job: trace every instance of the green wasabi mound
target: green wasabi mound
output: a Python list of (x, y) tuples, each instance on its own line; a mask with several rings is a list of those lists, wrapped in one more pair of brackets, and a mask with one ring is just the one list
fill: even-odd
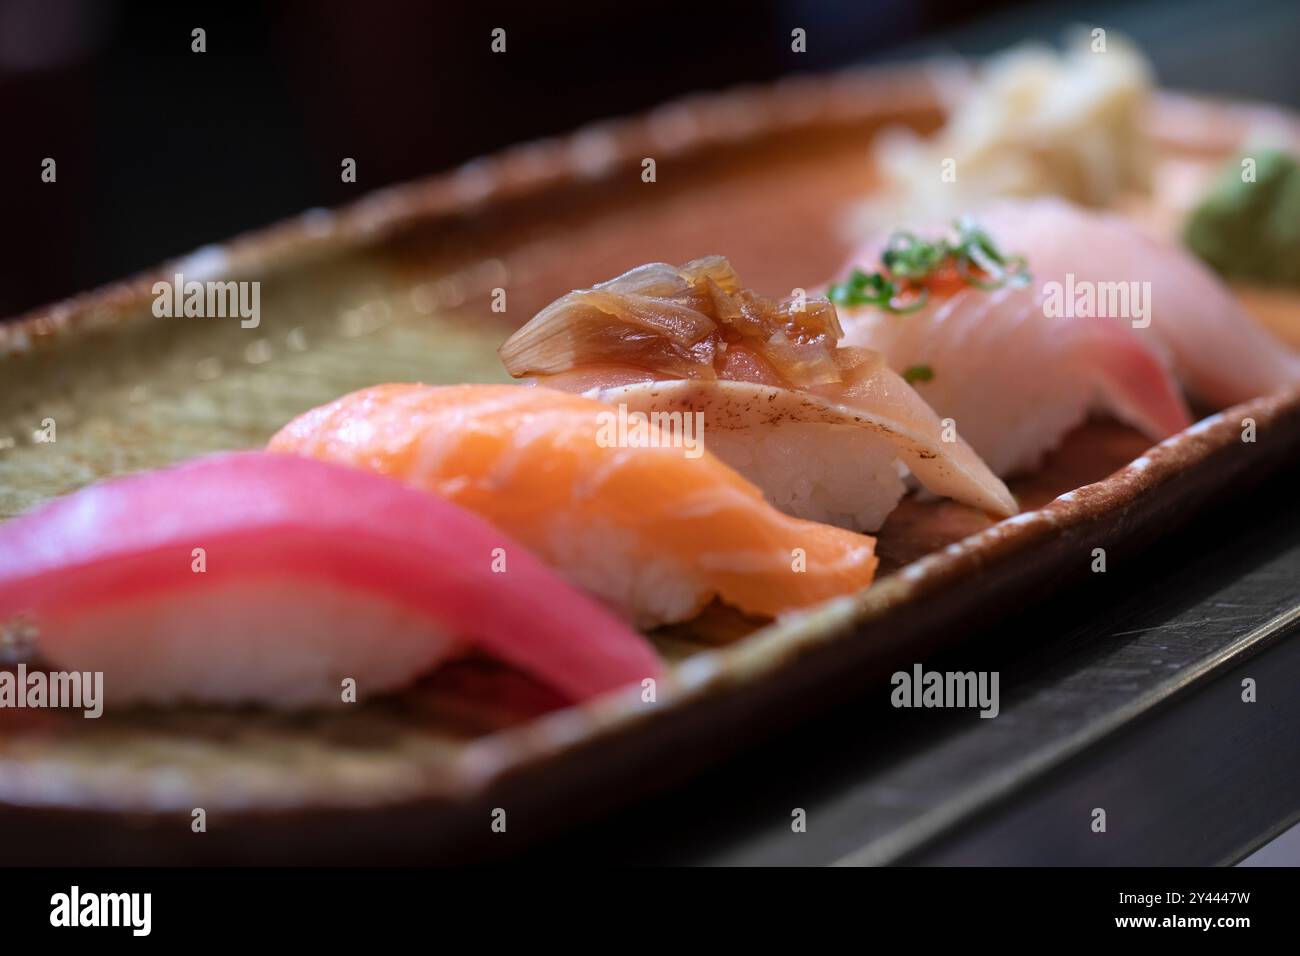
[[(1258, 150), (1227, 168), (1211, 190), (1189, 217), (1184, 232), (1184, 242), (1197, 255), (1225, 277), (1256, 280), (1271, 284), (1300, 285), (1300, 164), (1295, 157), (1277, 150)], [(1255, 160), (1254, 181), (1250, 181), (1245, 159)]]

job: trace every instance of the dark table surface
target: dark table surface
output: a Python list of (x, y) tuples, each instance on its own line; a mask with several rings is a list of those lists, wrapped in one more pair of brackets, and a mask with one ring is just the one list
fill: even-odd
[[(1236, 862), (1300, 818), (1300, 576), (1300, 467), (1294, 467), (1250, 493), (1224, 497), (1126, 567), (1111, 567), (1046, 603), (985, 626), (952, 657), (924, 662), (927, 670), (999, 670), (1002, 713), (994, 720), (982, 720), (972, 711), (900, 711), (890, 707), (888, 685), (714, 769), (687, 787), (535, 848), (524, 860), (731, 864), (929, 863), (984, 864), (1222, 864)], [(790, 822), (796, 807), (807, 811), (807, 832), (794, 834)], [(1106, 810), (1106, 833), (1092, 832), (1094, 809)], [(1244, 678), (1255, 681), (1256, 702), (1242, 701)], [(1288, 854), (1275, 851), (1268, 862), (1288, 863)]]
[[(1138, 42), (1163, 86), (1299, 106), (1300, 5), (1293, 0), (1180, 0), (1016, 2), (1012, 0), (662, 0), (651, 7), (570, 0), (563, 16), (525, 1), (355, 4), (344, 0), (291, 0), (278, 4), (143, 4), (129, 0), (10, 0), (0, 5), (0, 111), (9, 148), (0, 151), (0, 204), (7, 228), (0, 235), (0, 318), (42, 306), (249, 229), (319, 206), (336, 206), (374, 189), (437, 171), (515, 142), (564, 132), (601, 118), (638, 112), (693, 91), (769, 81), (784, 73), (824, 71), (856, 63), (946, 54), (982, 56), (1030, 39), (1058, 44), (1070, 25), (1099, 26)], [(486, 45), (488, 30), (503, 23), (510, 27), (510, 54), (499, 58)], [(192, 56), (189, 33), (200, 24), (208, 30), (209, 52)], [(41, 158), (58, 158), (58, 186), (40, 181)], [(341, 182), (340, 158), (358, 159), (358, 182)], [(807, 29), (807, 52), (790, 52), (791, 26)]]
[(1134, 41), (1150, 61), (1160, 86), (1237, 99), (1263, 100), (1300, 109), (1300, 70), (1296, 70), (1295, 53), (1300, 43), (1300, 5), (1293, 0), (1117, 0), (1082, 4), (1068, 0), (1012, 6), (969, 23), (896, 48), (880, 59), (906, 59), (949, 52), (969, 56), (988, 55), (1025, 40), (1058, 43), (1069, 26), (1101, 27)]

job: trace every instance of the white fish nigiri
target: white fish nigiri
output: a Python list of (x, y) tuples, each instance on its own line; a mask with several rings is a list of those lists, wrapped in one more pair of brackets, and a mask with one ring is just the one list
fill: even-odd
[(1139, 316), (1132, 300), (1126, 314), (1109, 316), (1113, 322), (1131, 329), (1170, 366), (1176, 378), (1193, 397), (1216, 407), (1226, 407), (1300, 382), (1300, 356), (1251, 319), (1221, 280), (1187, 250), (1158, 241), (1121, 216), (1081, 209), (1059, 199), (1001, 202), (978, 213), (979, 222), (996, 239), (1026, 251), (1036, 290), (1041, 294), (1048, 283), (1058, 283), (1063, 296), (1074, 287), (1076, 301), (1088, 284), (1096, 289), (1102, 283), (1139, 283), (1133, 290), (1143, 293), (1145, 314)]
[(572, 292), (543, 310), (506, 342), (499, 351), (509, 372), (552, 388), (584, 394), (642, 416), (690, 414), (703, 422), (707, 448), (760, 487), (768, 501), (789, 515), (857, 530), (876, 531), (907, 490), (904, 478), (909, 470), (927, 489), (1001, 517), (1018, 510), (1010, 492), (969, 446), (873, 351), (838, 347), (841, 329), (833, 305), (824, 299), (774, 302), (743, 288), (726, 259), (711, 256), (677, 268), (661, 263), (646, 265), (591, 289)]
[(1156, 354), (1129, 329), (1101, 317), (1052, 318), (1044, 311), (1032, 254), (1026, 272), (1018, 271), (981, 229), (968, 222), (960, 225), (954, 238), (900, 233), (888, 243), (872, 243), (852, 259), (853, 281), (832, 287), (832, 298), (839, 301), (846, 344), (879, 350), (890, 367), (907, 375), (920, 395), (942, 416), (953, 420), (960, 434), (1000, 477), (1031, 470), (1094, 410), (1103, 410), (1157, 441), (1187, 426), (1191, 420), (1175, 382)]

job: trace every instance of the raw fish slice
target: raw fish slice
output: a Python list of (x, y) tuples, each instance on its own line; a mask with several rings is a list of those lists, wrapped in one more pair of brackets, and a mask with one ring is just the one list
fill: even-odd
[(715, 597), (750, 614), (772, 616), (867, 587), (875, 571), (874, 538), (784, 516), (766, 503), (758, 489), (706, 451), (693, 458), (655, 426), (644, 432), (658, 447), (620, 445), (611, 429), (618, 410), (593, 400), (545, 388), (475, 385), (437, 387), (393, 384), (368, 388), (306, 413), (272, 438), (270, 449), (356, 465), (394, 477), (446, 497), (508, 531), (551, 566), (644, 627), (690, 619)]
[(743, 288), (726, 259), (716, 256), (693, 261), (678, 269), (662, 263), (648, 264), (591, 289), (572, 292), (551, 304), (513, 335), (499, 350), (508, 371), (549, 387), (586, 394), (649, 414), (667, 409), (705, 411), (711, 449), (762, 488), (769, 501), (791, 515), (866, 531), (878, 529), (904, 492), (903, 468), (910, 470), (928, 489), (999, 516), (1015, 514), (1018, 507), (1006, 487), (952, 429), (946, 429), (921, 398), (872, 351), (839, 347), (842, 332), (835, 307), (825, 297), (772, 301)]
[(704, 415), (707, 448), (759, 486), (772, 504), (789, 514), (856, 530), (877, 530), (907, 490), (899, 464), (900, 460), (932, 493), (951, 497), (993, 514), (1005, 516), (1016, 513), (1016, 501), (963, 440), (943, 441), (944, 425), (922, 398), (898, 375), (884, 367), (847, 385), (835, 384), (800, 390), (749, 381), (655, 380), (635, 371), (596, 367), (543, 377), (539, 385), (578, 393), (648, 415), (658, 412), (697, 411)]
[(893, 369), (925, 368), (929, 378), (915, 383), (916, 392), (940, 414), (955, 421), (958, 431), (1000, 477), (1030, 470), (1094, 409), (1103, 409), (1157, 441), (1190, 425), (1190, 417), (1174, 382), (1156, 357), (1129, 331), (1102, 318), (1047, 318), (1030, 288), (1006, 288), (993, 291), (968, 287), (915, 313), (897, 314), (874, 308), (842, 308), (847, 343), (878, 349)]
[[(1300, 357), (1250, 318), (1223, 282), (1187, 250), (1155, 240), (1118, 215), (1083, 210), (1057, 199), (1000, 203), (980, 212), (978, 218), (992, 234), (1027, 251), (1036, 291), (1049, 282), (1065, 283), (1070, 272), (1077, 283), (1150, 282), (1149, 326), (1132, 330), (1171, 363), (1175, 376), (1194, 396), (1216, 407), (1224, 407), (1300, 383)], [(1133, 319), (1118, 315), (1111, 320), (1129, 329)]]
[(657, 675), (657, 658), (644, 639), (550, 571), (504, 533), (450, 503), (355, 469), (281, 455), (238, 453), (201, 459), (186, 465), (92, 485), (0, 526), (0, 619), (15, 637), (34, 630), (34, 645), (22, 649), (57, 670), (102, 671), (109, 702), (257, 703), (285, 707), (340, 704), (343, 678), (354, 678), (359, 698), (405, 687), (445, 659), (475, 648), (528, 672), (576, 701)]

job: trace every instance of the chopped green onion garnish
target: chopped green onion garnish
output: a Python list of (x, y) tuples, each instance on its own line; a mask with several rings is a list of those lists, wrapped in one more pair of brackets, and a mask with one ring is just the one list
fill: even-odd
[(995, 290), (1009, 285), (1015, 287), (1027, 285), (1030, 280), (1025, 257), (1004, 255), (988, 234), (967, 217), (955, 221), (956, 239), (942, 238), (931, 242), (920, 239), (914, 233), (899, 231), (891, 236), (881, 256), (883, 270), (870, 273), (855, 269), (847, 281), (831, 285), (827, 293), (833, 304), (850, 306), (871, 305), (893, 313), (913, 312), (924, 306), (929, 296), (923, 281), (950, 263), (967, 284), (985, 290)]
[(903, 302), (898, 299), (905, 289), (879, 272), (868, 274), (855, 269), (846, 282), (833, 284), (828, 288), (828, 297), (833, 304), (849, 306), (873, 305), (895, 313), (905, 313), (915, 311), (924, 306), (928, 298), (928, 291), (923, 288), (913, 294), (912, 302)]

